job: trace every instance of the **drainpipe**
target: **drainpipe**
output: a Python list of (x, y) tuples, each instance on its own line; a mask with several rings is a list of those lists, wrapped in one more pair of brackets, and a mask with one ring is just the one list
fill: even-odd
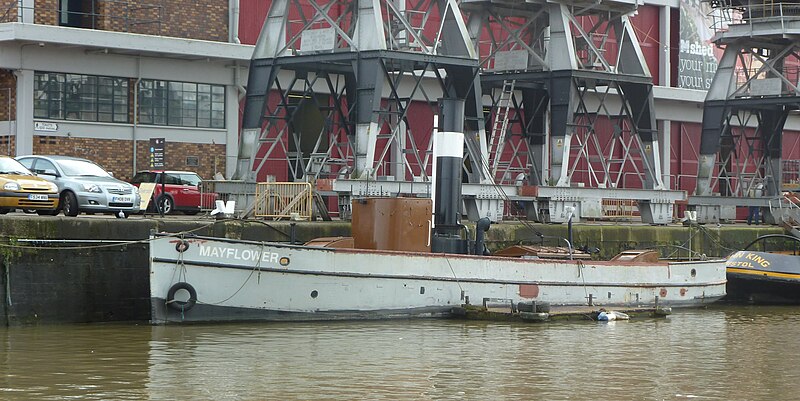
[(240, 15), (239, 0), (229, 0), (229, 42), (239, 44), (241, 43), (238, 36), (239, 28), (239, 17)]
[[(239, 0), (229, 0), (229, 42), (237, 44), (241, 44), (238, 34), (239, 30), (239, 21), (240, 13)], [(238, 91), (238, 99), (240, 103), (246, 96), (246, 88), (241, 84), (240, 69), (238, 62), (234, 62), (233, 69), (234, 67), (234, 84)]]
[(137, 78), (136, 78), (133, 90), (134, 91), (133, 102), (133, 125), (132, 130), (133, 152), (132, 156), (133, 162), (132, 176), (138, 172), (137, 168), (138, 150), (137, 140), (138, 116), (138, 90), (141, 79), (141, 58), (137, 58)]

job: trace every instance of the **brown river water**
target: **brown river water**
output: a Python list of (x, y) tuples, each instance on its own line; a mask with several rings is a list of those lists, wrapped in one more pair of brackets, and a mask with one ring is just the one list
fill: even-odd
[(588, 321), (535, 324), (471, 322), (452, 320), (415, 320), (364, 322), (231, 324), (154, 327), (146, 324), (103, 324), (0, 328), (0, 400), (613, 400), (800, 400), (800, 307), (764, 307), (717, 305), (704, 309), (677, 310), (668, 318), (601, 323)]

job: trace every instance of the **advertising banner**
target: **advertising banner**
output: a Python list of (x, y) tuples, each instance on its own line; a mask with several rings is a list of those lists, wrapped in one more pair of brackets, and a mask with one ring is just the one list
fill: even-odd
[(678, 62), (678, 79), (677, 86), (680, 88), (708, 90), (710, 86), (718, 65), (718, 61), (723, 51), (716, 48), (711, 41), (714, 34), (712, 27), (713, 23), (712, 14), (713, 10), (708, 2), (697, 0), (680, 0), (680, 42)]

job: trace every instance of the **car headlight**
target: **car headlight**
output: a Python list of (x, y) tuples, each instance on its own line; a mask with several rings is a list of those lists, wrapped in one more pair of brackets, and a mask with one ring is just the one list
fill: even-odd
[(5, 190), (16, 191), (20, 190), (20, 187), (18, 183), (14, 182), (9, 182), (3, 185)]
[(98, 185), (94, 184), (82, 184), (84, 191), (88, 192), (97, 193), (101, 193), (102, 191), (100, 187)]

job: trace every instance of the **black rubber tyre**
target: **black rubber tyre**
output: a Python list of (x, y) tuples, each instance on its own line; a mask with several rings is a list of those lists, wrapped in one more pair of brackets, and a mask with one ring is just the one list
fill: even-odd
[(65, 216), (76, 217), (80, 212), (77, 198), (74, 193), (68, 191), (63, 193), (61, 199), (62, 209)]
[(12, 209), (6, 208), (0, 208), (0, 214), (5, 214), (10, 213), (8, 212), (12, 211)]
[(172, 198), (167, 195), (161, 195), (157, 201), (157, 205), (163, 214), (169, 214), (173, 211), (174, 207), (174, 202)]
[(54, 209), (50, 210), (37, 210), (36, 213), (41, 216), (54, 216), (58, 215), (59, 211), (58, 209)]
[[(196, 305), (197, 299), (197, 294), (195, 289), (189, 284), (185, 282), (179, 282), (171, 286), (168, 292), (166, 302), (167, 306), (173, 310), (185, 312), (191, 309)], [(189, 294), (189, 298), (185, 301), (179, 301), (175, 299), (175, 294), (181, 290), (186, 290)]]

